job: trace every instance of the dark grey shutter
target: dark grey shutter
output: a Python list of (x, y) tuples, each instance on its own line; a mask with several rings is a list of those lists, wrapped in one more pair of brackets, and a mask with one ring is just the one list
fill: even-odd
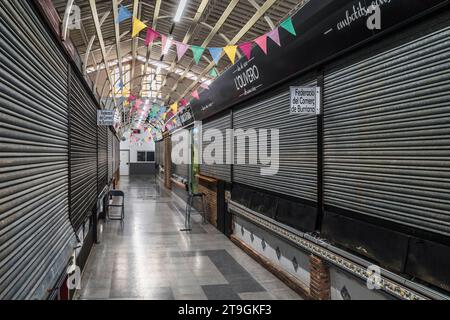
[(113, 174), (117, 174), (120, 169), (120, 140), (114, 134), (114, 140), (113, 138), (114, 144), (114, 167)]
[(113, 134), (109, 128), (108, 127), (107, 134), (107, 143), (108, 147), (107, 156), (108, 170), (108, 174), (107, 183), (110, 184), (112, 180), (113, 176), (113, 147), (114, 149), (113, 142)]
[(446, 28), (339, 70), (327, 73), (325, 79), (325, 167), (324, 196), (325, 204), (384, 219), (450, 236), (450, 44), (450, 28)]
[[(291, 196), (313, 201), (317, 201), (317, 116), (294, 114), (290, 114), (290, 91), (286, 91), (248, 106), (237, 109), (233, 114), (233, 121), (234, 129), (253, 129), (257, 130), (264, 129), (279, 129), (279, 170), (277, 174), (265, 176), (261, 175), (261, 165), (249, 165), (247, 156), (247, 165), (233, 165), (233, 181), (243, 184)], [(317, 82), (293, 84), (300, 86), (315, 86)], [(250, 154), (248, 141), (245, 146), (246, 155)], [(243, 147), (235, 144), (235, 163), (237, 163), (237, 156), (236, 147)], [(252, 148), (258, 154), (258, 148)], [(270, 134), (267, 139), (270, 143)]]
[(97, 197), (97, 127), (96, 119), (97, 115), (97, 106), (87, 92), (88, 89), (84, 87), (76, 74), (72, 71), (71, 75), (70, 100), (70, 195), (70, 211), (71, 221), (76, 231), (79, 228), (90, 214), (92, 209), (95, 204)]
[[(172, 173), (187, 180), (188, 178), (188, 164), (174, 164), (173, 162), (173, 169)], [(176, 145), (176, 141), (178, 141), (178, 136), (180, 133), (180, 131), (173, 133), (172, 146), (173, 149)]]
[(29, 1), (3, 0), (0, 4), (0, 202), (0, 299), (42, 299), (48, 296), (48, 290), (54, 287), (57, 279), (64, 271), (75, 243), (75, 238), (69, 217), (68, 190), (68, 138), (67, 63), (64, 55), (43, 23)]
[(160, 165), (161, 163), (161, 159), (160, 161), (161, 153), (160, 155), (161, 151), (160, 144), (162, 142), (158, 141), (155, 141), (155, 159), (156, 165)]
[(98, 126), (98, 165), (97, 163), (98, 169), (98, 192), (101, 192), (108, 182), (108, 154), (107, 156), (108, 150), (108, 128), (104, 126)]
[[(224, 149), (223, 157), (223, 164), (217, 164), (213, 165), (201, 164), (200, 167), (200, 173), (205, 176), (211, 177), (228, 182), (232, 181), (231, 180), (231, 165), (226, 164), (226, 153)], [(203, 121), (202, 126), (203, 135), (206, 130), (213, 129), (220, 130), (224, 139), (224, 148), (225, 148), (226, 129), (231, 129), (231, 114), (228, 110), (227, 112), (217, 117)], [(209, 143), (203, 141), (203, 151), (207, 147)]]

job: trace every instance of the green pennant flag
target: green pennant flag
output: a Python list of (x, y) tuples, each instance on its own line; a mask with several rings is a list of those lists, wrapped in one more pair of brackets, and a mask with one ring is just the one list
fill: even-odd
[(214, 78), (215, 78), (219, 75), (218, 74), (215, 68), (213, 68), (209, 73), (210, 76)]
[(205, 49), (205, 48), (197, 46), (191, 46), (191, 49), (193, 53), (196, 64), (198, 64), (200, 60)]
[(279, 25), (293, 35), (296, 36), (296, 32), (292, 22), (292, 18), (290, 16)]

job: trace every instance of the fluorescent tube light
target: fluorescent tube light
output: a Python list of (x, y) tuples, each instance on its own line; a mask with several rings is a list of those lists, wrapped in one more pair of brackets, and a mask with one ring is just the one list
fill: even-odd
[(185, 9), (187, 2), (187, 0), (180, 0), (180, 2), (175, 16), (173, 20), (173, 21), (177, 23), (180, 22), (181, 18)]

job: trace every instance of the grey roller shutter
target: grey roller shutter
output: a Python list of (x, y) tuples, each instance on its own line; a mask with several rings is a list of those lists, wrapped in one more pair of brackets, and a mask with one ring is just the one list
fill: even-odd
[(87, 92), (87, 90), (78, 78), (76, 74), (72, 71), (70, 83), (70, 170), (70, 216), (75, 230), (79, 229), (90, 214), (96, 202), (97, 196), (97, 126), (96, 120), (97, 112), (97, 105)]
[(325, 204), (359, 213), (450, 236), (450, 44), (450, 27), (440, 31), (430, 34), (339, 70), (327, 73), (325, 77), (325, 137), (324, 198)]
[[(188, 178), (188, 164), (174, 164), (173, 162), (173, 169), (172, 173), (187, 180)], [(175, 147), (181, 133), (180, 131), (173, 133), (172, 142), (172, 149)]]
[[(246, 165), (233, 165), (233, 181), (243, 184), (291, 196), (313, 201), (317, 201), (317, 121), (316, 116), (294, 114), (290, 114), (290, 92), (287, 90), (281, 93), (258, 102), (235, 110), (233, 114), (233, 121), (234, 129), (253, 129), (257, 130), (264, 129), (279, 129), (279, 169), (277, 174), (265, 176), (261, 175), (261, 165), (249, 165), (247, 160)], [(300, 86), (315, 86), (317, 82), (311, 82), (294, 84)], [(238, 146), (236, 141), (235, 150), (235, 163), (237, 163), (238, 152), (236, 148), (244, 146)], [(250, 153), (248, 141), (245, 146), (246, 155)], [(252, 152), (258, 154), (258, 148), (252, 148)], [(270, 143), (270, 134), (268, 138)]]
[(108, 184), (110, 184), (112, 180), (113, 174), (113, 158), (114, 160), (113, 153), (113, 147), (114, 149), (113, 142), (113, 134), (109, 128), (108, 127), (107, 134), (107, 141), (108, 149), (107, 153), (108, 173), (108, 181), (107, 179)]
[(156, 165), (160, 165), (161, 163), (160, 156), (161, 156), (160, 152), (161, 154), (160, 141), (156, 141), (155, 144), (155, 159)]
[(114, 140), (113, 138), (114, 144), (114, 168), (113, 173), (116, 174), (117, 174), (120, 168), (120, 141), (114, 134)]
[[(224, 150), (223, 157), (223, 164), (213, 164), (215, 165), (201, 164), (200, 167), (200, 173), (205, 176), (211, 177), (228, 182), (231, 182), (231, 165), (226, 164), (226, 153)], [(220, 131), (225, 140), (226, 134), (226, 130), (231, 128), (231, 113), (228, 111), (220, 116), (209, 119), (202, 122), (202, 130), (204, 135), (205, 131), (212, 129), (216, 129)], [(207, 147), (209, 143), (204, 141), (203, 140), (202, 146), (204, 152)]]
[(68, 187), (68, 153), (69, 149), (68, 120), (67, 63), (64, 55), (29, 1), (2, 0), (0, 4), (0, 202), (0, 299), (43, 299), (49, 295), (48, 290), (55, 286), (57, 279), (64, 271), (75, 243), (75, 236), (69, 218)]
[(108, 150), (108, 138), (107, 127), (103, 126), (98, 126), (98, 164), (97, 162), (98, 170), (98, 192), (101, 192), (108, 183), (108, 154), (107, 156)]

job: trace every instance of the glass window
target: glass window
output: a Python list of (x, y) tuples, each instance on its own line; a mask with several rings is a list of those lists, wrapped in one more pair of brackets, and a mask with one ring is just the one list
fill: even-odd
[(145, 162), (146, 160), (146, 152), (140, 151), (138, 151), (137, 154), (137, 161), (140, 162)]

